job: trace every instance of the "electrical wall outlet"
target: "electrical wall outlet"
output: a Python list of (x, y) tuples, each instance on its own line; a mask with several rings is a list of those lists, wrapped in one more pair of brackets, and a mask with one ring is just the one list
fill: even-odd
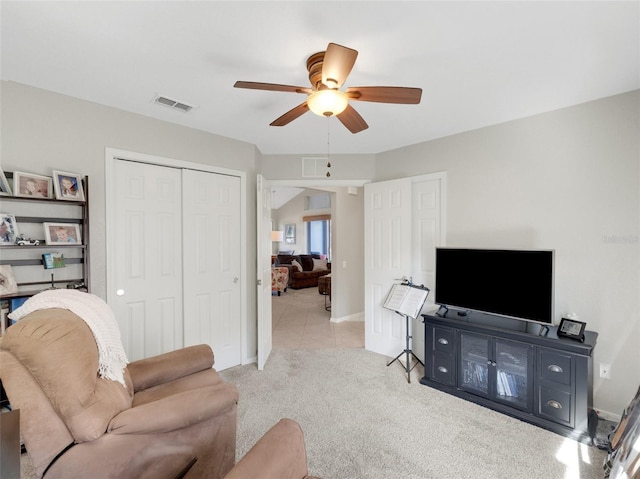
[(603, 378), (607, 379), (611, 379), (611, 368), (610, 364), (600, 363), (600, 377)]

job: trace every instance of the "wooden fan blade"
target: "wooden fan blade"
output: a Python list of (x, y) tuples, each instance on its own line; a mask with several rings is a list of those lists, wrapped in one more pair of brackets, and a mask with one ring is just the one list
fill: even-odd
[(292, 121), (296, 119), (308, 111), (309, 111), (309, 108), (305, 100), (305, 102), (297, 106), (284, 114), (272, 122), (269, 126), (282, 126), (286, 125)]
[(336, 117), (340, 120), (342, 124), (354, 134), (364, 130), (368, 128), (368, 125), (357, 111), (349, 104), (346, 109)]
[(358, 53), (357, 51), (334, 43), (330, 43), (324, 55), (322, 67), (322, 83), (330, 88), (339, 88), (345, 81), (354, 66)]
[(303, 93), (308, 94), (312, 92), (312, 89), (307, 87), (294, 86), (278, 84), (266, 83), (255, 82), (237, 81), (234, 85), (235, 88), (240, 88), (261, 90), (286, 92)]
[(420, 104), (422, 89), (418, 88), (400, 87), (375, 86), (369, 87), (349, 87), (346, 92), (350, 99), (361, 101), (402, 104)]

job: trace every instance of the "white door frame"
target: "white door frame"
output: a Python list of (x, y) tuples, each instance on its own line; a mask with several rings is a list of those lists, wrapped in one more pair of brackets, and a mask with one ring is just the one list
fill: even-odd
[[(257, 302), (257, 362), (258, 370), (263, 370), (272, 350), (273, 330), (272, 326), (271, 269), (271, 232), (272, 228), (271, 213), (271, 204), (270, 183), (259, 173), (256, 179), (256, 220), (257, 268), (256, 272), (257, 282), (256, 298)], [(268, 238), (268, 245), (263, 239)]]
[(242, 365), (255, 361), (255, 358), (249, 358), (246, 340), (248, 336), (247, 327), (247, 235), (246, 172), (223, 168), (215, 166), (163, 157), (113, 148), (105, 147), (105, 193), (106, 215), (105, 233), (106, 257), (106, 303), (112, 305), (116, 287), (114, 269), (114, 236), (117, 230), (114, 206), (115, 202), (113, 198), (115, 193), (112, 186), (115, 180), (115, 160), (125, 160), (181, 169), (188, 169), (240, 177), (240, 236), (241, 245), (240, 272), (240, 304)]

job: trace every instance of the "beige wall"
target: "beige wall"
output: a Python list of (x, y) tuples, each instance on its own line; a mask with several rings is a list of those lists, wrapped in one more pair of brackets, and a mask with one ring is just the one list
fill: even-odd
[(282, 242), (278, 244), (277, 250), (294, 250), (294, 254), (308, 254), (307, 247), (307, 237), (305, 225), (302, 217), (310, 215), (330, 214), (332, 209), (322, 209), (306, 210), (306, 197), (320, 192), (316, 190), (306, 189), (276, 210), (272, 210), (272, 218), (275, 227), (284, 232), (284, 224), (296, 224), (296, 242), (293, 244)]
[(333, 228), (333, 240), (334, 244), (332, 266), (332, 319), (337, 321), (346, 320), (364, 320), (364, 188), (357, 188), (357, 195), (349, 195), (346, 187), (336, 188), (334, 197), (335, 201)]
[[(555, 319), (574, 311), (599, 337), (594, 356), (594, 399), (596, 408), (619, 415), (640, 384), (640, 177), (640, 91), (630, 93), (412, 146), (378, 155), (376, 162), (376, 181), (442, 171), (447, 171), (447, 245), (453, 246), (555, 249)], [(612, 380), (599, 378), (599, 362), (611, 364)]]
[[(255, 173), (259, 155), (254, 145), (244, 143), (192, 129), (16, 83), (3, 81), (0, 85), (1, 101), (1, 166), (6, 171), (18, 170), (51, 176), (53, 169), (75, 172), (89, 176), (91, 229), (91, 291), (106, 299), (105, 190), (105, 147), (114, 148), (247, 172), (247, 270), (247, 285), (256, 285)], [(248, 290), (247, 327), (248, 333), (246, 348), (249, 358), (256, 355), (256, 290), (251, 286)]]
[(267, 179), (274, 180), (298, 180), (303, 184), (302, 182), (316, 182), (320, 185), (335, 180), (345, 181), (350, 180), (371, 180), (375, 175), (375, 155), (331, 155), (331, 160), (330, 179), (323, 176), (319, 178), (302, 177), (302, 158), (307, 156), (312, 157), (316, 157), (319, 155), (309, 155), (301, 154), (299, 155), (263, 155), (262, 160), (262, 173)]

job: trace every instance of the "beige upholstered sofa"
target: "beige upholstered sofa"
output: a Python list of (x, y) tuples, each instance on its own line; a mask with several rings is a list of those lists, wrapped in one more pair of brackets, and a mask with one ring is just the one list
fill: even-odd
[(20, 409), (21, 433), (38, 478), (52, 479), (95, 478), (235, 478), (304, 478), (307, 473), (302, 431), (294, 421), (285, 420), (276, 425), (235, 468), (237, 393), (235, 386), (224, 382), (213, 367), (214, 355), (209, 346), (200, 345), (133, 362), (124, 369), (125, 384), (98, 376), (98, 349), (92, 331), (80, 317), (66, 309), (54, 308), (32, 312), (8, 329), (0, 340), (0, 376), (12, 407)]

